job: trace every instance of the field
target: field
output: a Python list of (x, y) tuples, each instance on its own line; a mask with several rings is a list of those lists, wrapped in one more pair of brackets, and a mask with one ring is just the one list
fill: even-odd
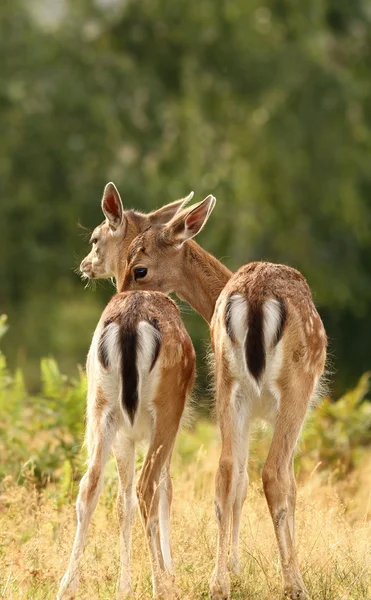
[[(325, 482), (316, 471), (300, 484), (297, 533), (300, 559), (305, 579), (313, 600), (365, 600), (371, 598), (371, 557), (370, 550), (371, 528), (370, 513), (371, 465), (363, 465), (344, 481), (333, 483), (329, 472)], [(62, 501), (61, 486), (53, 484), (41, 491), (29, 485), (19, 485), (9, 476), (3, 483), (0, 504), (0, 523), (1, 539), (0, 570), (1, 574), (0, 597), (10, 599), (44, 599), (55, 598), (58, 582), (66, 565), (73, 537), (75, 519), (73, 502), (74, 484)], [(175, 487), (172, 527), (173, 551), (177, 569), (177, 577), (183, 599), (207, 599), (207, 583), (213, 564), (216, 535), (216, 525), (213, 513), (213, 474), (217, 460), (217, 443), (210, 442), (206, 448), (200, 440), (199, 447), (187, 464), (177, 455), (174, 462), (173, 475)], [(268, 599), (280, 597), (280, 580), (278, 556), (271, 523), (260, 483), (253, 480), (244, 511), (241, 545), (242, 549), (242, 573), (232, 579), (232, 599)], [(114, 464), (108, 466), (105, 489), (93, 520), (83, 562), (78, 598), (106, 600), (114, 598), (116, 577), (118, 570), (118, 528), (115, 510), (116, 477)], [(134, 546), (133, 564), (135, 599), (145, 599), (151, 596), (149, 564), (141, 525), (138, 518), (134, 530)], [(180, 446), (187, 441), (187, 434), (183, 433)], [(191, 433), (192, 445), (196, 442)]]
[[(81, 370), (73, 381), (63, 376), (52, 359), (44, 359), (41, 364), (41, 393), (32, 397), (26, 391), (21, 373), (9, 373), (4, 356), (0, 355), (0, 598), (41, 600), (54, 598), (70, 552), (75, 526), (74, 503), (80, 478), (84, 468), (83, 436), (85, 380)], [(366, 373), (356, 388), (335, 402), (325, 398), (309, 418), (295, 459), (299, 486), (297, 516), (297, 532), (299, 559), (312, 600), (371, 600), (371, 472), (370, 449), (371, 405), (367, 398), (370, 378)], [(172, 466), (174, 493), (172, 520), (172, 545), (181, 597), (190, 600), (208, 598), (208, 580), (213, 567), (216, 542), (216, 525), (213, 508), (213, 480), (218, 458), (219, 445), (217, 429), (210, 421), (198, 419), (192, 429), (181, 431)], [(242, 573), (232, 578), (232, 599), (269, 600), (280, 597), (280, 573), (277, 548), (260, 480), (260, 474), (269, 443), (270, 432), (258, 427), (253, 436), (249, 466), (251, 484), (244, 510), (241, 541)], [(118, 571), (118, 525), (115, 508), (117, 484), (114, 463), (107, 466), (105, 488), (92, 522), (81, 570), (81, 580), (77, 599), (107, 600), (115, 597), (115, 582)], [(134, 599), (151, 598), (150, 566), (141, 525), (137, 518), (134, 530), (133, 549)], [(144, 457), (141, 450), (138, 454), (138, 469)]]

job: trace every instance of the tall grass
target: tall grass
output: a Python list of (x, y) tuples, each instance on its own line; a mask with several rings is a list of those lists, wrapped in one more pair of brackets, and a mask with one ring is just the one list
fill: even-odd
[[(9, 373), (4, 355), (0, 355), (0, 598), (37, 600), (55, 598), (59, 580), (67, 564), (75, 527), (74, 503), (79, 479), (84, 467), (82, 447), (86, 381), (81, 369), (72, 381), (61, 374), (55, 361), (45, 358), (41, 363), (41, 393), (35, 396), (27, 393), (21, 372)], [(371, 600), (371, 580), (371, 467), (370, 454), (371, 404), (366, 400), (370, 376), (365, 375), (356, 387), (336, 402), (326, 399), (311, 413), (295, 461), (299, 481), (297, 533), (300, 562), (312, 600)], [(213, 511), (213, 480), (219, 454), (219, 440), (216, 426), (202, 419), (190, 430), (184, 430), (179, 436), (173, 462), (174, 499), (172, 519), (172, 546), (182, 598), (193, 600), (208, 598), (207, 585), (215, 556), (216, 526)], [(280, 597), (280, 570), (273, 530), (260, 482), (260, 475), (269, 444), (270, 431), (258, 426), (253, 435), (249, 466), (251, 481), (249, 495), (244, 510), (241, 540), (242, 554), (242, 573), (232, 580), (232, 599), (271, 599)], [(107, 469), (105, 488), (91, 526), (81, 572), (80, 599), (107, 600), (115, 596), (115, 581), (118, 570), (118, 526), (115, 511), (117, 484), (114, 463), (110, 462)], [(151, 598), (150, 570), (142, 528), (138, 520), (134, 530), (133, 553), (134, 599)], [(7, 328), (4, 317), (0, 322), (0, 335)], [(138, 468), (143, 457), (139, 451)]]

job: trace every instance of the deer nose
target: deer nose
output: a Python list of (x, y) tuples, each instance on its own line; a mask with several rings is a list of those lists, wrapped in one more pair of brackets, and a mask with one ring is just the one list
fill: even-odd
[(84, 272), (89, 271), (89, 267), (91, 267), (91, 265), (90, 261), (86, 258), (81, 261), (80, 266), (79, 268), (81, 272)]

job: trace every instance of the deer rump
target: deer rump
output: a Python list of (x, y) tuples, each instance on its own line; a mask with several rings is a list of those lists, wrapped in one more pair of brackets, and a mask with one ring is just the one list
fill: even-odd
[(261, 391), (262, 383), (267, 364), (267, 356), (270, 355), (281, 339), (283, 334), (287, 317), (287, 309), (284, 300), (280, 298), (272, 298), (250, 301), (244, 296), (240, 294), (233, 294), (227, 301), (225, 311), (225, 325), (228, 336), (232, 343), (232, 347), (238, 345), (243, 351), (245, 368), (259, 394)]
[(142, 319), (136, 324), (124, 322), (119, 323), (115, 322), (105, 322), (98, 344), (98, 360), (105, 373), (103, 387), (110, 397), (117, 392), (120, 399), (120, 403), (124, 416), (128, 418), (131, 426), (133, 426), (138, 409), (140, 398), (140, 392), (147, 378), (152, 371), (157, 361), (161, 346), (161, 334), (155, 319), (151, 322)]

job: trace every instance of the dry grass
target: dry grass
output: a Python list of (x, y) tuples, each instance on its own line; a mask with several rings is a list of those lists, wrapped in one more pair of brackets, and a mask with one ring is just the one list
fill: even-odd
[[(371, 523), (369, 519), (371, 468), (365, 466), (341, 484), (331, 484), (331, 477), (324, 484), (316, 473), (301, 483), (298, 496), (297, 529), (300, 562), (312, 600), (371, 600)], [(57, 488), (50, 486), (40, 494), (32, 488), (18, 486), (9, 478), (5, 482), (0, 500), (0, 597), (15, 600), (29, 599), (38, 600), (55, 598), (59, 581), (66, 566), (74, 533), (75, 519), (72, 497), (62, 503)], [(208, 598), (207, 583), (212, 569), (215, 550), (216, 525), (213, 513), (213, 474), (217, 460), (217, 445), (213, 444), (206, 451), (202, 447), (188, 466), (176, 458), (173, 468), (174, 498), (172, 525), (172, 540), (178, 583), (183, 592), (182, 597), (191, 600)], [(232, 579), (232, 599), (269, 600), (280, 597), (280, 575), (278, 557), (271, 522), (259, 482), (252, 482), (244, 511), (241, 545), (242, 549), (242, 574)], [(107, 483), (91, 526), (81, 571), (81, 582), (77, 598), (81, 600), (106, 600), (115, 598), (115, 581), (118, 570), (118, 528), (115, 510), (116, 481), (114, 468), (111, 463), (107, 470)], [(150, 570), (141, 525), (137, 519), (134, 532), (133, 548), (134, 599), (147, 599), (151, 597)]]

